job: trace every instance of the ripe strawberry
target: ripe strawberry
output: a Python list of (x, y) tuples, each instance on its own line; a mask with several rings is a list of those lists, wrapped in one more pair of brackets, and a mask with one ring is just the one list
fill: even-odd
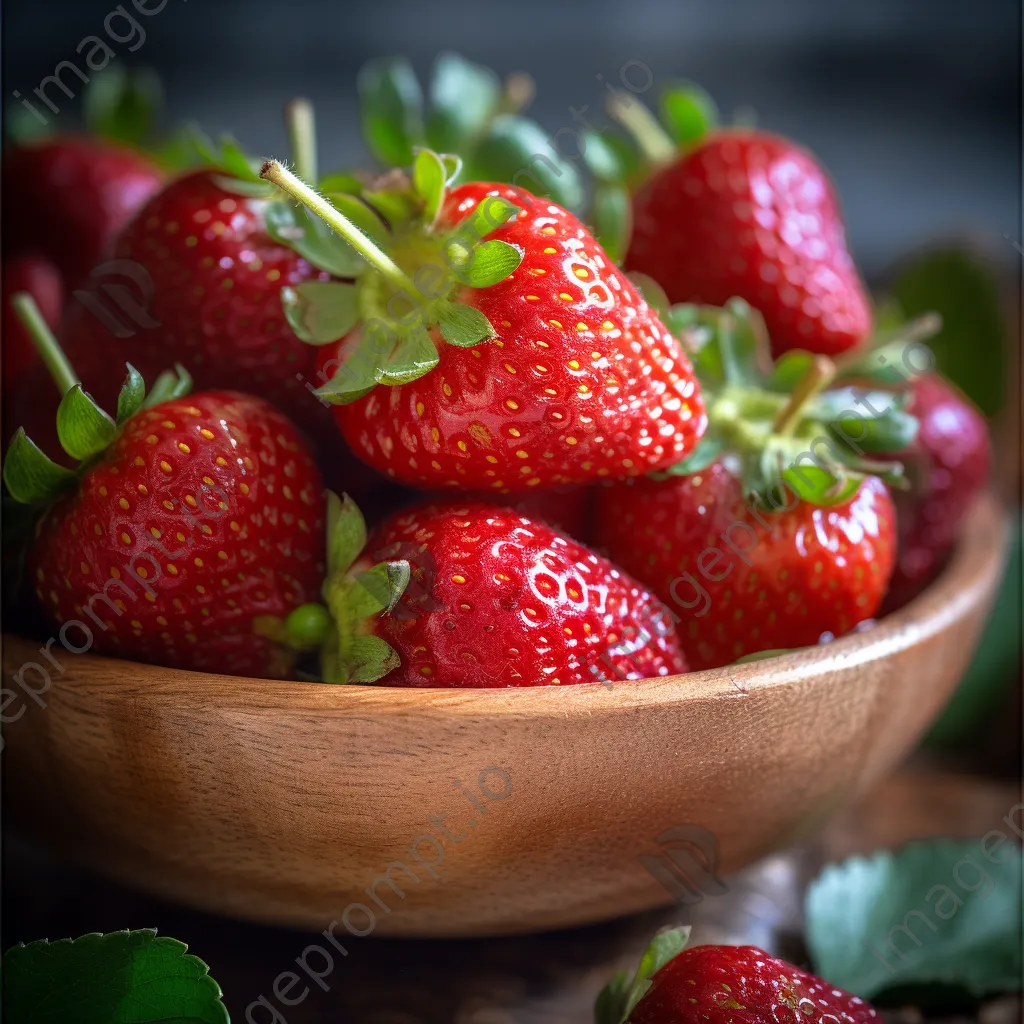
[[(421, 687), (487, 687), (559, 685), (665, 676), (687, 671), (677, 641), (659, 603), (645, 589), (601, 557), (552, 528), (506, 508), (471, 502), (419, 506), (392, 516), (370, 536), (366, 551), (377, 560), (404, 565), (408, 586), (392, 587), (393, 597), (376, 605), (392, 609), (371, 626), (391, 656), (377, 675), (358, 677), (367, 682), (379, 678), (387, 685)], [(329, 666), (350, 662), (352, 645), (368, 641), (354, 622), (350, 598), (331, 602), (331, 593), (344, 593), (345, 558), (330, 575), (324, 590), (338, 626), (333, 651), (324, 658), (328, 681), (350, 681), (345, 672), (332, 677)], [(351, 505), (347, 516), (359, 516)]]
[(898, 608), (915, 596), (934, 578), (956, 541), (961, 523), (977, 493), (988, 483), (991, 465), (991, 447), (985, 418), (959, 390), (936, 374), (918, 378), (913, 385), (908, 411), (920, 421), (920, 430), (913, 445), (897, 457), (906, 464), (913, 488), (909, 493), (896, 495), (899, 540), (897, 561), (886, 602), (887, 610)]
[[(601, 487), (596, 498), (596, 543), (616, 563), (653, 589), (672, 611), (688, 662), (696, 669), (715, 668), (756, 652), (816, 644), (822, 636), (844, 634), (877, 612), (885, 593), (895, 559), (895, 511), (886, 486), (875, 474), (899, 475), (900, 466), (865, 458), (865, 452), (902, 450), (916, 432), (917, 422), (896, 406), (887, 407), (877, 391), (859, 396), (851, 389), (823, 390), (836, 369), (827, 358), (794, 353), (765, 376), (758, 376), (754, 351), (743, 347), (761, 336), (746, 306), (733, 302), (730, 311), (718, 311), (717, 334), (697, 356), (698, 370), (725, 365), (725, 380), (703, 379), (711, 427), (696, 454), (667, 474)], [(858, 411), (857, 400), (874, 410), (873, 419)], [(855, 450), (841, 439), (857, 436), (861, 446)], [(782, 387), (788, 376), (798, 383)]]
[[(356, 454), (388, 475), (415, 486), (510, 492), (637, 474), (671, 464), (691, 450), (706, 427), (703, 406), (687, 356), (632, 284), (614, 267), (586, 229), (571, 214), (516, 187), (477, 183), (459, 186), (445, 197), (443, 167), (430, 188), (405, 198), (424, 212), (396, 232), (389, 255), (374, 245), (362, 247), (371, 266), (350, 298), (336, 297), (361, 312), (361, 325), (338, 344), (324, 346), (321, 364), (322, 394), (339, 404), (334, 412), (342, 433)], [(262, 172), (351, 239), (350, 224), (273, 161)], [(300, 314), (312, 333), (330, 312), (310, 296), (308, 312)], [(441, 159), (421, 150), (413, 178), (422, 181), (421, 166)]]
[(619, 974), (603, 992), (598, 1004), (597, 1024), (768, 1024), (773, 1021), (813, 1024), (864, 1024), (881, 1019), (878, 1013), (861, 998), (844, 991), (805, 970), (751, 946), (699, 946), (683, 949), (689, 935), (688, 927), (656, 936), (635, 979)]
[(119, 235), (113, 255), (141, 264), (152, 280), (152, 294), (146, 310), (157, 326), (126, 324), (135, 333), (119, 339), (82, 305), (72, 308), (62, 339), (73, 358), (91, 349), (105, 352), (116, 366), (127, 358), (145, 375), (152, 375), (171, 360), (188, 364), (199, 388), (239, 388), (271, 400), (301, 424), (316, 427), (326, 423), (326, 412), (303, 384), (314, 375), (316, 353), (296, 337), (286, 321), (281, 304), (281, 288), (329, 276), (269, 235), (263, 211), (267, 202), (224, 190), (225, 179), (205, 169), (179, 178), (153, 197)]
[(39, 255), (19, 255), (5, 261), (3, 269), (3, 376), (5, 407), (37, 356), (31, 337), (9, 306), (10, 297), (17, 292), (29, 292), (33, 297), (48, 327), (55, 328), (61, 316), (64, 289), (60, 272), (51, 261)]
[(105, 255), (113, 235), (160, 186), (164, 175), (157, 167), (137, 151), (90, 138), (64, 136), (14, 148), (5, 154), (3, 163), (4, 243), (6, 252), (39, 251), (59, 267), (69, 288), (76, 286)]
[(633, 198), (634, 230), (624, 266), (655, 278), (672, 302), (696, 302), (718, 305), (737, 295), (764, 314), (775, 356), (795, 348), (833, 356), (855, 346), (871, 333), (872, 323), (869, 301), (847, 248), (839, 205), (829, 177), (810, 154), (787, 139), (761, 132), (735, 129), (716, 132), (696, 147), (656, 171)]

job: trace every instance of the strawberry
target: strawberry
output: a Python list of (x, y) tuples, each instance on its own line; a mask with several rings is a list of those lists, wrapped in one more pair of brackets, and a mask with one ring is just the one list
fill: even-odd
[(394, 208), (412, 211), (388, 239), (372, 240), (353, 231), (350, 205), (342, 214), (274, 161), (261, 174), (311, 208), (360, 251), (371, 265), (355, 287), (337, 284), (320, 292), (300, 285), (291, 320), (309, 341), (323, 344), (320, 393), (337, 404), (335, 415), (343, 436), (358, 456), (391, 477), (418, 487), (513, 492), (643, 473), (671, 464), (691, 451), (706, 426), (703, 405), (685, 353), (631, 283), (611, 263), (586, 229), (568, 212), (515, 187), (473, 182), (445, 192), (449, 164), (423, 149), (412, 171), (417, 192), (394, 195)]
[[(424, 505), (395, 514), (372, 533), (365, 548), (379, 563), (373, 570), (354, 558), (365, 536), (359, 511), (348, 501), (334, 512), (331, 537), (348, 537), (345, 541), (332, 540), (332, 564), (324, 591), (337, 627), (325, 646), (323, 661), (326, 682), (381, 681), (388, 685), (420, 687), (493, 687), (573, 684), (671, 675), (687, 671), (675, 637), (664, 621), (661, 605), (642, 587), (603, 558), (549, 526), (508, 509), (477, 502)], [(383, 609), (390, 613), (371, 621), (366, 614)]]
[(55, 328), (61, 316), (64, 289), (60, 272), (52, 262), (40, 255), (18, 255), (5, 261), (3, 269), (3, 379), (6, 404), (30, 367), (36, 360), (36, 351), (31, 337), (8, 305), (10, 296), (17, 292), (28, 292), (33, 296), (43, 318), (49, 327)]
[(839, 203), (826, 173), (809, 153), (783, 137), (750, 130), (722, 130), (658, 170), (639, 190), (633, 200), (634, 230), (625, 263), (627, 269), (651, 276), (662, 285), (670, 301), (721, 304), (734, 295), (744, 298), (764, 315), (776, 355), (796, 348), (833, 356), (857, 345), (871, 333), (872, 323), (869, 301), (847, 248)]
[(56, 622), (86, 649), (187, 669), (270, 677), (287, 676), (301, 642), (281, 643), (303, 627), (308, 615), (292, 613), (315, 598), (322, 576), (322, 484), (312, 457), (292, 424), (264, 400), (238, 393), (211, 391), (184, 397), (186, 380), (161, 379), (146, 402), (141, 376), (130, 367), (114, 420), (101, 411), (77, 383), (67, 389), (58, 412), (58, 430), (67, 453), (84, 461), (76, 473), (53, 464), (19, 430), (4, 462), (4, 480), (14, 500), (30, 504), (57, 497), (38, 525), (27, 564), (36, 595)]
[(992, 452), (985, 418), (964, 394), (936, 373), (914, 380), (908, 411), (920, 421), (920, 430), (912, 446), (897, 456), (906, 464), (913, 487), (909, 493), (897, 495), (899, 538), (898, 556), (886, 603), (888, 610), (900, 607), (923, 589), (935, 576), (956, 541), (961, 524), (976, 494), (989, 482)]
[[(710, 426), (705, 442), (689, 460), (660, 477), (621, 482), (598, 490), (596, 537), (611, 559), (650, 587), (673, 612), (688, 661), (696, 670), (717, 667), (758, 652), (811, 645), (849, 631), (875, 614), (883, 599), (895, 559), (895, 511), (886, 485), (872, 473), (886, 472), (897, 479), (900, 467), (864, 458), (864, 452), (898, 450), (913, 436), (917, 423), (898, 407), (886, 407), (877, 392), (864, 399), (879, 414), (855, 435), (852, 424), (864, 425), (851, 390), (822, 390), (835, 368), (826, 358), (794, 353), (760, 383), (751, 369), (732, 382), (706, 387)], [(792, 373), (802, 374), (790, 394), (776, 389)], [(843, 446), (842, 437), (861, 437), (859, 453)], [(732, 342), (741, 334), (733, 325), (718, 338)], [(698, 367), (713, 360), (707, 349), (698, 356)], [(724, 362), (738, 373), (735, 350)], [(734, 315), (750, 311), (734, 303)]]
[(684, 949), (691, 929), (683, 928), (656, 935), (633, 978), (620, 971), (598, 998), (596, 1024), (768, 1024), (775, 1021), (808, 1024), (864, 1024), (882, 1019), (868, 1003), (811, 973), (755, 947), (706, 945)]
[(5, 154), (3, 165), (3, 192), (5, 212), (4, 243), (6, 252), (38, 251), (59, 267), (69, 288), (77, 285), (104, 256), (112, 237), (162, 183), (163, 173), (139, 151), (90, 138), (63, 136), (17, 147)]

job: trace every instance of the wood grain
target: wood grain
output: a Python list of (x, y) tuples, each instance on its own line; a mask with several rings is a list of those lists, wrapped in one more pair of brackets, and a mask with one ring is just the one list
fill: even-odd
[[(52, 686), (3, 732), (7, 747), (5, 794), (13, 821), (118, 879), (185, 903), (256, 920), (324, 929), (334, 920), (379, 934), (422, 936), (505, 934), (588, 923), (669, 903), (672, 897), (637, 863), (639, 854), (659, 854), (658, 834), (686, 822), (711, 830), (719, 844), (717, 871), (725, 874), (813, 833), (834, 813), (900, 760), (943, 705), (970, 656), (998, 580), (1005, 544), (1004, 516), (993, 500), (977, 504), (952, 565), (922, 597), (869, 631), (781, 658), (666, 679), (587, 686), (464, 691), (319, 686), (182, 672), (53, 650), (65, 671), (52, 670)], [(7, 637), (3, 656), (6, 684), (26, 661), (41, 661), (37, 643)], [(396, 860), (414, 870), (416, 882), (399, 868), (392, 872), (403, 896), (382, 881), (366, 892)]]

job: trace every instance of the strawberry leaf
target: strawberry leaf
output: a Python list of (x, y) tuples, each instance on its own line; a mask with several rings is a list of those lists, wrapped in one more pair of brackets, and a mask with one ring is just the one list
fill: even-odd
[(367, 264), (350, 245), (318, 217), (307, 212), (304, 208), (283, 201), (268, 204), (265, 213), (267, 230), (272, 238), (292, 249), (319, 269), (326, 271), (336, 277), (349, 278), (357, 276), (365, 270)]
[(617, 264), (621, 264), (627, 251), (632, 228), (632, 205), (630, 195), (625, 188), (611, 184), (603, 184), (596, 187), (591, 213), (591, 220), (597, 240), (611, 259)]
[(464, 238), (468, 235), (471, 244), (485, 237), (520, 213), (521, 208), (502, 197), (490, 195), (482, 199), (456, 233), (459, 237)]
[(205, 164), (214, 167), (243, 182), (258, 183), (264, 190), (263, 194), (267, 194), (266, 183), (259, 179), (257, 163), (247, 155), (237, 142), (229, 135), (222, 135), (219, 145), (210, 140), (196, 125), (189, 125), (188, 131), (193, 149)]
[(354, 285), (335, 282), (306, 281), (294, 287), (286, 287), (281, 290), (281, 299), (286, 318), (297, 336), (303, 341), (312, 345), (321, 345), (336, 341), (349, 332), (359, 319), (357, 290)]
[(89, 132), (122, 144), (137, 146), (143, 144), (151, 132), (157, 114), (163, 102), (163, 93), (159, 77), (151, 69), (137, 68), (129, 72), (121, 64), (114, 64), (105, 75), (95, 77), (83, 98), (83, 115)]
[(506, 279), (516, 270), (522, 261), (525, 252), (519, 247), (497, 239), (487, 241), (473, 248), (466, 258), (464, 264), (453, 268), (460, 279), (471, 288), (488, 288)]
[(625, 140), (612, 134), (587, 131), (584, 135), (583, 159), (588, 169), (601, 184), (625, 185), (630, 175), (635, 169), (639, 161), (635, 149)]
[(413, 219), (419, 211), (419, 205), (411, 192), (407, 189), (397, 189), (366, 189), (363, 193), (363, 199), (378, 212), (383, 219), (394, 229)]
[(463, 163), (461, 157), (456, 154), (442, 153), (441, 158), (445, 168), (446, 174), (446, 178), (445, 185), (451, 187), (463, 169)]
[(439, 355), (437, 349), (426, 330), (421, 327), (409, 332), (400, 338), (383, 366), (376, 371), (377, 382), (390, 386), (407, 383), (424, 375), (439, 363)]
[(498, 108), (501, 94), (501, 84), (496, 74), (488, 68), (473, 63), (455, 53), (441, 53), (436, 60), (430, 87), (430, 112), (427, 124), (427, 138), (430, 145), (438, 151), (464, 149), (468, 143), (483, 130)]
[(353, 617), (364, 618), (384, 612), (391, 612), (402, 596), (411, 578), (411, 567), (407, 561), (398, 560), (378, 563), (370, 569), (355, 576), (355, 581), (358, 585), (348, 599), (349, 612)]
[(782, 471), (781, 477), (785, 484), (802, 500), (817, 506), (826, 506), (840, 504), (850, 499), (859, 489), (861, 481), (855, 478), (842, 478), (817, 466), (805, 465), (794, 465)]
[(58, 408), (56, 417), (58, 437), (64, 450), (76, 460), (85, 460), (105, 449), (115, 436), (117, 431), (116, 422), (82, 389), (81, 384), (77, 384), (64, 395)]
[(438, 310), (438, 318), (440, 329), (445, 341), (457, 347), (468, 348), (496, 336), (497, 332), (485, 315), (476, 308), (460, 303), (447, 303)]
[(701, 439), (697, 446), (688, 457), (664, 471), (667, 476), (687, 476), (702, 471), (714, 463), (727, 448), (725, 440), (707, 431)]
[(785, 353), (776, 360), (771, 373), (765, 383), (769, 389), (785, 393), (789, 393), (810, 372), (814, 359), (813, 354), (802, 350), (793, 350)]
[(127, 375), (119, 393), (117, 404), (117, 426), (121, 426), (141, 408), (145, 397), (145, 383), (143, 377), (129, 362), (127, 368)]
[(352, 174), (345, 172), (332, 172), (322, 177), (319, 182), (319, 190), (324, 193), (343, 193), (358, 196), (363, 192), (364, 184), (359, 178)]
[(474, 180), (508, 181), (539, 196), (548, 196), (555, 202), (572, 211), (582, 210), (585, 196), (582, 179), (574, 165), (559, 154), (553, 147), (548, 134), (537, 123), (517, 115), (499, 114), (492, 122), (472, 156), (471, 173)]
[(187, 945), (172, 938), (158, 937), (153, 929), (81, 936), (52, 942), (42, 940), (10, 948), (3, 957), (5, 1017), (20, 1024), (56, 1024), (72, 1020), (80, 1024), (105, 1024), (114, 1020), (123, 1024), (228, 1024), (229, 1017), (218, 984), (209, 976), (207, 964), (187, 952)]
[(401, 659), (395, 650), (384, 640), (373, 634), (353, 636), (349, 653), (348, 682), (352, 684), (363, 684), (375, 682), (383, 678), (401, 665)]
[(421, 149), (415, 154), (412, 171), (414, 188), (424, 202), (424, 213), (427, 223), (432, 226), (435, 222), (444, 198), (447, 171), (440, 157), (433, 150)]
[(711, 96), (699, 86), (689, 82), (681, 82), (670, 86), (663, 91), (660, 100), (660, 113), (662, 122), (675, 142), (681, 146), (690, 146), (699, 141), (718, 125), (719, 119), (718, 108)]
[(388, 228), (377, 212), (360, 197), (345, 192), (325, 193), (326, 198), (343, 214), (350, 220), (368, 237), (379, 244), (386, 246), (390, 240)]
[(53, 462), (28, 438), (23, 428), (18, 428), (12, 440), (3, 463), (3, 481), (14, 500), (23, 504), (32, 504), (48, 500), (61, 491), (73, 486), (77, 480), (77, 475), (70, 470)]
[(367, 63), (359, 72), (358, 83), (364, 136), (368, 146), (375, 157), (386, 165), (405, 167), (411, 165), (413, 158), (413, 147), (423, 142), (423, 102), (421, 88), (410, 63), (405, 58), (387, 58)]
[(346, 493), (340, 498), (333, 492), (327, 491), (327, 502), (328, 576), (335, 576), (347, 571), (365, 546), (367, 538), (365, 521), (360, 510), (353, 500)]
[(192, 385), (192, 378), (181, 364), (175, 364), (175, 371), (165, 371), (160, 374), (140, 408), (149, 409), (169, 401), (183, 397), (190, 392)]
[(625, 1024), (632, 1012), (651, 986), (651, 978), (686, 947), (690, 937), (691, 927), (687, 926), (660, 932), (653, 938), (642, 956), (636, 972), (631, 980), (627, 972), (617, 972), (599, 996), (595, 1010), (596, 1024)]

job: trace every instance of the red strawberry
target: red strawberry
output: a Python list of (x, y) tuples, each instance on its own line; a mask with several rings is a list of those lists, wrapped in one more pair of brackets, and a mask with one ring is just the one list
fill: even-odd
[(142, 265), (152, 280), (152, 296), (146, 309), (158, 326), (127, 325), (135, 333), (120, 339), (80, 304), (73, 309), (62, 338), (72, 358), (92, 348), (106, 352), (117, 367), (127, 359), (147, 377), (176, 359), (187, 365), (201, 388), (235, 387), (266, 397), (302, 424), (316, 425), (326, 422), (326, 412), (303, 384), (315, 374), (316, 353), (296, 337), (286, 320), (281, 305), (281, 288), (329, 277), (268, 234), (263, 212), (267, 202), (223, 190), (214, 172), (201, 171), (179, 178), (151, 199), (118, 237), (113, 255)]
[(594, 489), (589, 487), (567, 487), (551, 490), (531, 492), (515, 500), (510, 506), (529, 518), (542, 520), (581, 542), (587, 543), (590, 532)]
[(632, 980), (619, 975), (602, 994), (597, 1016), (598, 1024), (769, 1024), (776, 1021), (806, 1024), (865, 1024), (882, 1019), (867, 1002), (800, 968), (752, 946), (699, 946), (678, 951), (688, 938), (689, 928), (657, 936), (645, 957), (650, 960)]
[[(565, 210), (515, 187), (478, 183), (459, 186), (444, 198), (443, 168), (431, 197), (409, 197), (425, 212), (395, 235), (389, 255), (375, 245), (366, 257), (373, 262), (349, 302), (361, 311), (363, 324), (336, 346), (324, 346), (321, 378), (330, 382), (322, 392), (339, 403), (335, 418), (352, 449), (374, 467), (413, 486), (514, 491), (638, 474), (671, 464), (692, 449), (705, 428), (704, 408), (686, 354), (629, 281), (614, 266), (582, 224)], [(262, 173), (336, 225), (337, 216), (273, 161)], [(413, 176), (419, 181), (421, 165), (440, 158), (422, 150)], [(353, 237), (343, 222), (337, 230)]]
[(32, 295), (47, 325), (54, 329), (60, 319), (63, 300), (63, 282), (58, 268), (46, 258), (36, 255), (20, 255), (5, 261), (3, 271), (3, 374), (5, 406), (29, 368), (38, 359), (32, 339), (10, 307), (9, 299), (15, 292), (27, 292)]
[[(373, 625), (375, 632), (396, 654), (381, 681), (388, 685), (422, 687), (486, 687), (560, 685), (672, 675), (687, 671), (675, 637), (660, 605), (647, 591), (604, 559), (550, 527), (507, 509), (481, 503), (425, 505), (395, 515), (371, 535), (366, 550), (376, 559), (409, 566), (412, 574), (401, 602), (387, 601), (394, 609)], [(334, 605), (335, 619), (341, 623), (337, 660), (344, 661), (353, 644), (366, 642)], [(330, 598), (337, 574), (333, 572), (324, 590)]]
[(39, 251), (59, 267), (71, 288), (80, 282), (103, 257), (114, 234), (161, 185), (164, 174), (138, 151), (90, 138), (65, 136), (14, 148), (5, 154), (3, 163), (4, 241), (6, 252)]
[(936, 575), (956, 540), (960, 526), (977, 492), (988, 483), (991, 465), (991, 447), (985, 418), (961, 392), (937, 374), (916, 379), (908, 411), (920, 421), (920, 430), (912, 447), (896, 456), (908, 466), (908, 474), (915, 487), (910, 493), (897, 495), (899, 542), (897, 562), (886, 603), (888, 610), (900, 607), (923, 589)]
[(785, 138), (749, 130), (718, 131), (697, 147), (657, 171), (634, 197), (634, 230), (625, 266), (655, 278), (672, 302), (697, 302), (720, 305), (733, 296), (742, 297), (764, 314), (776, 355), (795, 348), (833, 356), (858, 344), (872, 331), (869, 301), (847, 248), (839, 204), (827, 175), (810, 154)]

